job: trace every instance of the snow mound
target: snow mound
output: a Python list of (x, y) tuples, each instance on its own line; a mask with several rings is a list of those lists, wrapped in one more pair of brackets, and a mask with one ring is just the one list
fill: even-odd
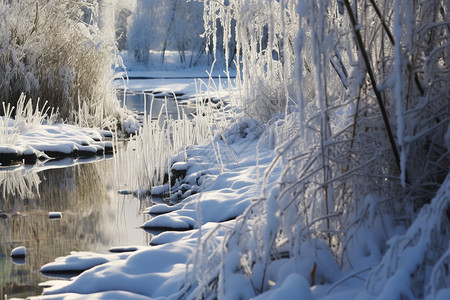
[[(145, 296), (130, 292), (120, 291), (108, 291), (104, 292), (94, 293), (89, 295), (89, 299), (96, 300), (150, 300), (151, 298)], [(86, 295), (73, 293), (64, 293), (66, 294), (54, 295), (40, 296), (36, 297), (32, 297), (26, 298), (32, 300), (82, 300), (86, 299)]]
[(301, 295), (301, 299), (306, 300), (312, 300), (317, 299), (312, 295), (308, 281), (305, 278), (298, 274), (291, 274), (286, 278), (280, 286), (276, 286), (272, 289), (265, 293), (261, 294), (252, 300), (276, 300), (280, 299), (287, 300), (292, 300), (299, 299), (299, 295)]
[(124, 259), (129, 255), (128, 253), (120, 254), (99, 254), (91, 252), (77, 252), (73, 251), (70, 255), (63, 257), (59, 257), (53, 262), (46, 264), (41, 268), (41, 272), (46, 273), (81, 272), (89, 269), (95, 266), (103, 264), (107, 262)]
[[(14, 133), (15, 136), (14, 143), (0, 146), (0, 151), (1, 155), (0, 160), (0, 165), (9, 165), (22, 162), (29, 163), (34, 163), (38, 160), (47, 160), (51, 158), (58, 159), (69, 157), (79, 157), (83, 158), (88, 157), (101, 156), (113, 153), (113, 142), (105, 140), (112, 136), (112, 132), (102, 130), (87, 128), (82, 128), (74, 125), (66, 124), (57, 124), (55, 125), (41, 125), (30, 128), (23, 128)], [(17, 127), (13, 121), (9, 123)]]
[(60, 294), (59, 296), (69, 293), (88, 294), (102, 293), (107, 290), (128, 292), (155, 298), (160, 296), (172, 294), (176, 291), (179, 291), (184, 280), (187, 259), (192, 251), (192, 240), (187, 240), (176, 244), (172, 244), (152, 247), (134, 252), (126, 259), (108, 262), (102, 265), (97, 266), (82, 273), (72, 281), (61, 281), (50, 287), (44, 289), (44, 295)]
[(26, 255), (26, 247), (22, 246), (14, 248), (11, 252), (11, 257), (15, 258), (19, 258), (27, 256)]
[(148, 221), (141, 226), (148, 230), (189, 230), (194, 228), (195, 223), (195, 219), (184, 216), (172, 216), (162, 215), (154, 218)]

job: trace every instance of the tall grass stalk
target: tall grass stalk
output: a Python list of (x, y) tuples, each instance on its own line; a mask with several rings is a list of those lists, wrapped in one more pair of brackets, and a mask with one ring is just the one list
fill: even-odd
[(39, 105), (40, 100), (38, 98), (34, 107), (32, 99), (27, 99), (26, 94), (21, 94), (17, 102), (17, 107), (12, 106), (11, 103), (2, 102), (2, 107), (4, 112), (4, 116), (0, 117), (0, 145), (7, 145), (14, 146), (18, 138), (19, 134), (31, 129), (36, 128), (43, 124), (52, 124), (57, 118), (59, 114), (57, 109), (48, 107), (46, 101), (40, 108)]
[[(231, 119), (224, 109), (215, 109), (210, 100), (205, 103), (202, 83), (197, 83), (197, 95), (195, 101), (196, 112), (191, 118), (187, 116), (182, 105), (178, 104), (176, 97), (172, 100), (166, 99), (166, 105), (163, 105), (156, 120), (152, 120), (151, 113), (145, 117), (143, 125), (137, 135), (131, 137), (125, 145), (120, 145), (117, 140), (116, 144), (117, 150), (116, 163), (120, 171), (118, 181), (126, 189), (143, 193), (148, 192), (151, 187), (161, 183), (170, 166), (172, 157), (179, 153), (183, 153), (184, 160), (186, 157), (186, 148), (191, 145), (202, 145), (212, 142), (215, 136)], [(178, 119), (173, 118), (166, 109), (168, 101), (176, 101)], [(220, 165), (221, 160), (218, 156), (216, 162)], [(151, 110), (154, 105), (150, 104)]]

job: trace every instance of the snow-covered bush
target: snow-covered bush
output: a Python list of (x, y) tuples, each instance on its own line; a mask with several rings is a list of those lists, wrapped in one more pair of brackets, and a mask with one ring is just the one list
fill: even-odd
[(107, 126), (111, 124), (111, 117), (119, 111), (110, 85), (112, 73), (111, 66), (114, 62), (115, 41), (106, 39), (103, 34), (93, 22), (94, 17), (85, 21), (85, 16), (96, 16), (98, 7), (91, 1), (79, 0), (75, 1), (63, 0), (15, 0), (0, 2), (0, 101), (15, 104), (22, 92), (35, 100), (47, 101), (50, 107), (58, 107), (62, 118), (68, 119), (88, 125)]
[[(442, 204), (423, 205), (431, 201), (449, 173), (449, 154), (444, 136), (450, 119), (448, 52), (449, 16), (444, 0), (420, 1), (397, 0), (393, 2), (339, 1), (288, 0), (282, 1), (205, 1), (207, 28), (214, 29), (216, 18), (227, 29), (235, 19), (238, 62), (242, 63), (244, 100), (256, 103), (247, 107), (247, 113), (259, 119), (266, 119), (280, 112), (287, 112), (283, 122), (274, 122), (269, 131), (279, 153), (265, 177), (278, 165), (283, 168), (277, 186), (264, 186), (260, 198), (253, 202), (222, 242), (212, 250), (204, 251), (193, 268), (204, 271), (201, 277), (188, 277), (186, 288), (192, 298), (233, 298), (228, 287), (238, 280), (247, 281), (255, 295), (265, 292), (274, 284), (278, 288), (291, 273), (299, 273), (312, 285), (339, 284), (348, 279), (341, 272), (365, 275), (367, 292), (376, 295), (381, 292), (379, 283), (386, 283), (399, 291), (398, 297), (434, 295), (448, 283), (448, 276), (443, 273), (448, 257), (448, 232), (447, 181), (434, 201)], [(415, 250), (414, 257), (428, 252), (431, 257), (405, 264), (401, 257)], [(408, 278), (408, 293), (399, 290), (394, 277), (400, 277), (402, 283)], [(440, 241), (430, 242), (429, 232), (435, 233), (441, 229)], [(403, 237), (386, 242), (397, 233), (404, 233), (410, 224), (414, 224)], [(421, 220), (430, 218), (430, 222), (414, 221), (419, 214)], [(270, 97), (264, 97), (268, 90), (276, 90)], [(214, 237), (207, 237), (204, 243), (209, 244)]]
[(450, 176), (448, 176), (433, 200), (421, 210), (417, 218), (403, 235), (396, 236), (388, 242), (390, 247), (384, 256), (381, 262), (370, 274), (367, 287), (369, 293), (382, 298), (419, 298), (436, 299), (438, 292), (449, 288), (450, 276), (448, 269), (450, 261), (450, 221), (449, 217), (450, 203)]
[[(211, 42), (214, 48), (223, 46), (225, 50), (225, 60), (228, 64), (230, 57), (234, 57), (238, 71), (242, 76), (244, 106), (246, 114), (261, 121), (267, 121), (277, 114), (289, 111), (295, 101), (296, 87), (294, 78), (295, 68), (295, 38), (299, 28), (296, 16), (295, 1), (263, 1), (259, 0), (243, 1), (224, 1), (203, 1), (205, 6), (205, 15), (204, 19), (207, 41)], [(219, 45), (220, 37), (223, 44)], [(217, 35), (223, 32), (222, 37)]]

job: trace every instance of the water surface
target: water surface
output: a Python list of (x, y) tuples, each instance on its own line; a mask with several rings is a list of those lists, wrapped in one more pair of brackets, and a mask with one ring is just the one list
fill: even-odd
[[(148, 219), (148, 215), (140, 213), (152, 200), (139, 200), (130, 195), (119, 195), (117, 191), (121, 185), (115, 181), (115, 163), (113, 157), (100, 161), (73, 165), (69, 167), (48, 169), (40, 172), (20, 168), (13, 170), (0, 170), (0, 295), (10, 297), (23, 297), (40, 294), (42, 290), (38, 284), (50, 279), (40, 274), (41, 266), (61, 256), (66, 256), (72, 251), (91, 251), (105, 254), (111, 246), (140, 245), (148, 245), (150, 236), (138, 227)], [(25, 246), (28, 253), (24, 262), (14, 263), (10, 256), (11, 250), (18, 246)], [(49, 219), (49, 212), (62, 212), (62, 218), (54, 220)]]

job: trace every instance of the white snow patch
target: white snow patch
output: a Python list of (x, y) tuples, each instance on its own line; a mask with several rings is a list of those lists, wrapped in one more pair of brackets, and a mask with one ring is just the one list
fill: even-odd
[(46, 264), (41, 268), (41, 272), (46, 272), (81, 271), (89, 269), (95, 266), (103, 264), (107, 262), (124, 259), (128, 257), (129, 253), (117, 254), (99, 254), (91, 252), (79, 252), (73, 251), (70, 255), (63, 257), (59, 257), (53, 262)]
[(49, 212), (49, 218), (52, 219), (58, 219), (62, 218), (62, 213), (60, 212)]
[(280, 299), (287, 300), (293, 300), (298, 299), (301, 294), (301, 299), (308, 300), (312, 300), (316, 299), (311, 292), (310, 287), (308, 282), (305, 278), (298, 274), (291, 274), (286, 278), (280, 286), (274, 286), (271, 290), (251, 299), (258, 300), (276, 300)]

